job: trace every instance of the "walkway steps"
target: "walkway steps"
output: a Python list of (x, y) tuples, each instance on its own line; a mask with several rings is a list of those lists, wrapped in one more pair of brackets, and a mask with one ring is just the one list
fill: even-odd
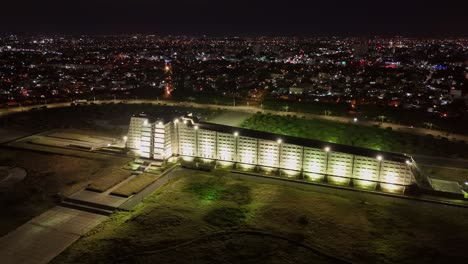
[(88, 212), (90, 212), (103, 215), (109, 215), (113, 213), (113, 211), (117, 210), (117, 208), (115, 207), (86, 201), (70, 198), (65, 198), (61, 205), (65, 207), (71, 208)]
[(78, 210), (91, 213), (107, 216), (111, 215), (113, 212), (114, 211), (110, 211), (88, 206), (72, 203), (67, 202), (63, 202), (59, 205), (63, 207), (64, 207)]

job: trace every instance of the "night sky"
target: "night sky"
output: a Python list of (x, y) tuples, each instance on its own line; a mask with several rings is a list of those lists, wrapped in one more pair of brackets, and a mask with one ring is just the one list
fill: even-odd
[(332, 34), (365, 36), (376, 35), (439, 36), (468, 36), (468, 0), (446, 0), (442, 1), (422, 0), (407, 0), (381, 1), (375, 0), (347, 1), (325, 0), (321, 1), (303, 0), (268, 1), (264, 0), (164, 0), (32, 0), (15, 0), (1, 3), (0, 33), (132, 33), (233, 35), (252, 34), (276, 34), (328, 35)]

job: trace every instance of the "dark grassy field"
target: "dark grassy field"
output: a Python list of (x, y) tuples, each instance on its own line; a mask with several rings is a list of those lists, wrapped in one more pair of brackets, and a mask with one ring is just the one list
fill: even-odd
[(55, 259), (52, 263), (341, 263), (339, 259), (354, 263), (465, 263), (468, 259), (465, 242), (468, 237), (468, 210), (437, 205), (413, 203), (403, 204), (392, 203), (385, 199), (374, 199), (370, 196), (362, 196), (358, 193), (342, 196), (330, 195), (286, 187), (236, 180), (223, 176), (214, 176), (188, 170), (179, 170), (182, 176), (166, 185), (150, 196), (132, 212), (118, 212), (77, 242)]
[(443, 180), (455, 181), (459, 183), (460, 185), (464, 185), (468, 180), (468, 169), (458, 168), (454, 168), (434, 166), (422, 165), (423, 166), (419, 166), (423, 174), (431, 178)]
[[(89, 157), (77, 157), (47, 153), (39, 153), (26, 150), (12, 150), (4, 148), (0, 148), (0, 166), (11, 166), (24, 168), (28, 173), (26, 177), (21, 181), (0, 191), (0, 236), (5, 234), (37, 215), (45, 211), (55, 205), (64, 196), (68, 196), (94, 182), (115, 182), (115, 176), (111, 171), (120, 170), (129, 175), (131, 173), (119, 168), (124, 164), (128, 162), (128, 158), (89, 153)], [(78, 152), (81, 154), (88, 154), (84, 152)]]
[(172, 115), (178, 113), (182, 115), (188, 112), (192, 112), (195, 116), (199, 116), (205, 119), (212, 118), (222, 111), (215, 109), (195, 109), (187, 107), (177, 107), (165, 106), (163, 102), (159, 105), (155, 104), (120, 104), (94, 104), (69, 107), (40, 109), (32, 111), (20, 112), (5, 116), (0, 118), (0, 128), (17, 129), (25, 130), (33, 132), (62, 128), (87, 130), (107, 136), (113, 136), (120, 137), (127, 133), (129, 122), (132, 115), (144, 112), (149, 115), (162, 116), (167, 114)]
[(393, 152), (439, 156), (458, 158), (468, 158), (468, 145), (463, 143), (457, 143), (446, 140), (434, 138), (430, 136), (422, 136), (371, 127), (350, 124), (338, 123), (321, 120), (309, 120), (291, 117), (287, 117), (271, 115), (257, 114), (242, 123), (242, 127), (252, 129), (299, 137), (308, 138), (329, 142)]

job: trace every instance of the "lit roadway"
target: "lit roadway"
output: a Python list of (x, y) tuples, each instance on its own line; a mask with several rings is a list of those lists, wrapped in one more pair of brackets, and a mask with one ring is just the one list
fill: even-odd
[[(246, 105), (233, 106), (210, 104), (203, 104), (188, 102), (181, 102), (154, 100), (104, 100), (100, 101), (95, 101), (96, 104), (113, 102), (118, 103), (123, 102), (127, 104), (140, 104), (144, 103), (161, 104), (171, 106), (179, 106), (197, 108), (220, 108), (224, 110), (243, 112), (252, 114), (257, 112), (268, 113), (284, 116), (289, 115), (295, 115), (299, 117), (304, 117), (308, 119), (318, 119), (344, 123), (352, 123), (354, 122), (352, 118), (333, 116), (329, 116), (305, 113), (297, 112), (290, 112), (269, 110), (265, 110), (257, 106), (244, 106)], [(468, 136), (455, 134), (448, 134), (445, 132), (421, 128), (410, 128), (406, 126), (396, 124), (367, 121), (358, 121), (357, 124), (361, 125), (370, 126), (381, 125), (380, 128), (392, 127), (392, 130), (421, 135), (425, 135), (430, 134), (436, 137), (440, 136), (449, 138), (451, 140), (462, 140), (468, 143)], [(459, 160), (439, 158), (425, 156), (415, 155), (416, 161), (422, 164), (441, 166), (468, 167), (468, 163), (464, 160)], [(45, 105), (35, 105), (31, 106), (25, 106), (0, 109), (0, 116), (2, 116), (18, 112), (28, 111), (34, 108), (39, 108)], [(56, 103), (46, 104), (47, 108), (66, 107), (71, 105), (70, 101), (62, 103)]]

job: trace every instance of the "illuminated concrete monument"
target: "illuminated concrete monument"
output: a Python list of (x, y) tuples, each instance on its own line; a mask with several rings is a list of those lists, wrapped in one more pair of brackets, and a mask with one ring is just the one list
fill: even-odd
[(402, 192), (408, 186), (416, 182), (414, 174), (417, 170), (413, 159), (409, 156), (402, 154), (385, 152), (306, 139), (209, 123), (201, 122), (190, 116), (153, 119), (143, 115), (131, 117), (127, 143), (127, 148), (133, 149), (142, 157), (165, 161), (172, 157), (179, 157), (185, 160), (192, 160), (196, 157), (206, 161), (214, 161), (219, 165), (233, 165), (241, 169), (251, 169), (256, 168), (263, 171), (278, 171), (282, 175), (300, 177), (314, 181), (326, 181), (333, 184), (344, 185), (352, 185), (356, 187), (372, 189), (379, 188), (383, 191), (396, 192)]

